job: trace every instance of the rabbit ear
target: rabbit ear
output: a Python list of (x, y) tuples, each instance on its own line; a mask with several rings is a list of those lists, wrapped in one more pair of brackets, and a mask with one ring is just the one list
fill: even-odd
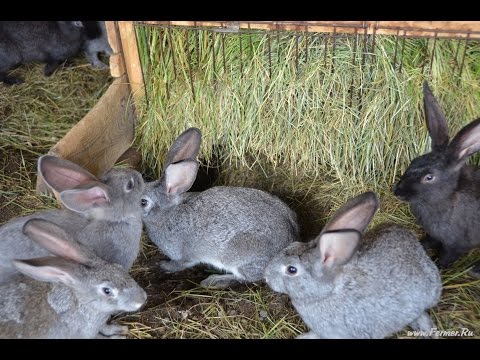
[(31, 219), (24, 224), (23, 229), (23, 233), (38, 244), (53, 254), (61, 257), (65, 259), (69, 259), (78, 263), (85, 264), (89, 263), (90, 261), (89, 257), (81, 249), (61, 227), (49, 221), (41, 219)]
[(360, 233), (363, 233), (372, 219), (379, 206), (379, 200), (377, 196), (374, 192), (366, 192), (349, 200), (334, 214), (332, 218), (322, 230), (321, 234), (337, 230), (354, 230)]
[(25, 260), (13, 260), (13, 264), (18, 271), (34, 279), (45, 282), (59, 283), (59, 282), (71, 287), (76, 285), (78, 282), (74, 275), (75, 269), (75, 265), (66, 260), (56, 257), (43, 257), (45, 258), (40, 258)]
[(63, 204), (69, 209), (76, 212), (85, 212), (106, 204), (110, 203), (110, 200), (106, 191), (102, 186), (97, 183), (97, 184), (87, 188), (81, 189), (74, 189), (62, 191), (60, 194), (60, 198)]
[(171, 147), (168, 153), (166, 158), (166, 162), (164, 168), (173, 163), (185, 160), (195, 160), (199, 152), (202, 136), (201, 131), (197, 128), (191, 127), (179, 135)]
[(94, 175), (73, 162), (55, 156), (45, 155), (40, 157), (38, 163), (38, 172), (43, 178), (47, 185), (57, 192), (61, 192), (65, 190), (74, 188), (80, 185), (84, 185), (98, 180)]
[(448, 148), (449, 154), (453, 162), (459, 164), (463, 165), (464, 161), (470, 156), (480, 150), (480, 118), (473, 121), (461, 129), (457, 135), (453, 139)]
[(360, 242), (361, 235), (358, 231), (352, 230), (345, 231), (327, 232), (320, 235), (319, 244), (322, 265), (329, 267), (342, 265), (348, 262), (355, 252)]
[(449, 141), (447, 121), (437, 101), (428, 85), (427, 81), (424, 81), (423, 85), (424, 101), (424, 107), (427, 127), (432, 143), (432, 151), (440, 151), (445, 150)]
[(165, 193), (174, 195), (183, 193), (189, 190), (195, 181), (199, 166), (198, 163), (199, 162), (187, 160), (175, 164), (171, 164), (166, 168), (164, 176), (162, 185)]

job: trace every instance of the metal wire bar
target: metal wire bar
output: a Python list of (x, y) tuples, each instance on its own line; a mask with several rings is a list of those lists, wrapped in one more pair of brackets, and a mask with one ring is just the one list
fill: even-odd
[(172, 58), (172, 62), (174, 71), (174, 75), (175, 81), (177, 78), (177, 72), (176, 67), (175, 56), (173, 50), (173, 45), (171, 33), (171, 29), (168, 29), (167, 32), (169, 44), (170, 53)]
[(272, 75), (272, 70), (271, 53), (271, 41), (270, 34), (267, 35), (268, 51), (269, 69), (269, 76), (271, 79)]
[(432, 73), (433, 63), (434, 59), (435, 49), (437, 40), (436, 35), (434, 38), (432, 50), (430, 61), (430, 67), (429, 72), (431, 76)]
[[(159, 31), (159, 44), (160, 52), (164, 69), (168, 68), (167, 67), (167, 64), (165, 58), (165, 53), (163, 44), (163, 40), (161, 36)], [(169, 81), (166, 81), (166, 89), (167, 99), (171, 98), (170, 97), (169, 85)]]
[(194, 102), (195, 101), (195, 97), (193, 79), (193, 74), (192, 69), (191, 58), (189, 42), (189, 36), (190, 32), (187, 32), (186, 37), (186, 48), (187, 60), (189, 68), (189, 74), (191, 89)]
[(463, 70), (465, 57), (468, 45), (469, 40), (469, 36), (467, 33), (467, 38), (465, 40), (465, 46), (464, 50), (460, 67), (458, 78), (461, 79), (462, 72)]
[(243, 57), (242, 40), (240, 32), (238, 36), (239, 42), (240, 60), (240, 70), (241, 78), (243, 75)]
[(398, 47), (399, 31), (398, 29), (395, 38), (395, 48), (394, 53), (393, 66), (393, 70), (395, 70), (396, 66), (397, 51)]
[(215, 44), (216, 36), (214, 32), (212, 32), (212, 55), (213, 73), (213, 77), (215, 82), (217, 76), (216, 71), (216, 57)]
[(403, 65), (403, 58), (405, 46), (405, 41), (406, 39), (405, 34), (406, 36), (406, 31), (404, 31), (402, 42), (401, 58), (400, 63), (399, 72), (401, 72)]

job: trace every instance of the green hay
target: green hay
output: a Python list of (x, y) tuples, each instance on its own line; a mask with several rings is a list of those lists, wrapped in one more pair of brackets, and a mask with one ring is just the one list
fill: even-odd
[[(347, 38), (337, 39), (333, 56), (333, 39), (327, 41), (319, 36), (306, 38), (301, 34), (281, 34), (279, 42), (275, 35), (270, 35), (271, 59), (271, 75), (268, 55), (269, 37), (264, 33), (225, 35), (222, 52), (222, 35), (198, 30), (199, 52), (197, 52), (195, 31), (172, 29), (169, 33), (158, 28), (137, 26), (137, 32), (147, 91), (146, 102), (140, 109), (142, 115), (138, 125), (136, 142), (141, 152), (146, 170), (154, 177), (159, 177), (168, 148), (179, 133), (191, 126), (199, 127), (204, 135), (200, 156), (203, 165), (220, 170), (215, 184), (260, 188), (276, 194), (286, 201), (299, 215), (303, 237), (316, 236), (329, 217), (349, 198), (367, 190), (377, 191), (383, 201), (371, 226), (391, 220), (413, 229), (420, 236), (424, 235), (406, 205), (393, 196), (391, 188), (413, 158), (429, 150), (430, 142), (424, 121), (422, 83), (426, 78), (446, 114), (452, 134), (480, 115), (480, 49), (477, 42), (472, 42), (465, 48), (465, 41), (437, 40), (432, 63), (433, 42), (422, 39), (407, 39), (396, 44), (394, 37), (376, 36), (375, 53), (367, 52), (362, 63), (362, 42)], [(445, 287), (441, 302), (431, 313), (440, 330), (454, 330), (465, 326), (480, 338), (480, 283), (467, 275), (468, 269), (480, 256), (479, 251), (474, 251), (441, 274)], [(217, 337), (216, 333), (201, 326), (172, 321), (170, 325), (176, 329), (161, 336), (202, 337)], [(466, 55), (460, 79), (458, 70), (464, 50)], [(236, 331), (225, 332), (225, 337), (236, 337)], [(299, 332), (291, 330), (285, 337), (295, 337)], [(295, 56), (297, 51), (296, 35), (298, 35), (298, 70)], [(398, 70), (403, 46), (402, 71)], [(397, 45), (396, 67), (392, 63)], [(476, 156), (471, 162), (478, 165), (480, 157)], [(405, 331), (394, 337), (407, 337)], [(264, 337), (259, 330), (254, 337)], [(308, 40), (308, 62), (305, 50)], [(217, 304), (214, 312), (222, 311)], [(196, 297), (188, 292), (185, 297)]]

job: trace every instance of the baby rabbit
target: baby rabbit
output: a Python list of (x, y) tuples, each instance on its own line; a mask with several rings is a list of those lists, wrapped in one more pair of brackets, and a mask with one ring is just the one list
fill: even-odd
[(8, 71), (19, 65), (37, 61), (46, 63), (44, 70), (45, 76), (50, 76), (56, 69), (59, 65), (69, 58), (74, 56), (81, 50), (84, 40), (84, 28), (81, 21), (4, 21), (0, 23), (0, 80), (8, 85), (15, 84), (19, 84), (24, 81), (17, 77), (7, 75)]
[(87, 38), (85, 41), (83, 48), (86, 56), (89, 61), (94, 68), (105, 69), (109, 67), (99, 59), (98, 55), (103, 52), (108, 55), (112, 55), (113, 51), (110, 46), (108, 41), (105, 23), (104, 21), (95, 21), (93, 25), (95, 25), (97, 29), (95, 36), (91, 39)]
[(32, 218), (23, 225), (23, 233), (40, 246), (56, 256), (50, 256), (25, 260), (13, 260), (13, 264), (23, 275), (18, 275), (9, 282), (0, 286), (0, 338), (72, 338), (123, 337), (129, 331), (126, 326), (106, 325), (109, 316), (117, 312), (138, 310), (146, 301), (146, 293), (128, 274), (121, 266), (103, 261), (87, 249), (79, 245), (60, 227), (49, 221)]
[(171, 260), (159, 263), (162, 270), (169, 272), (175, 272), (202, 263), (209, 264), (219, 269), (229, 272), (229, 274), (211, 275), (201, 282), (201, 286), (221, 288), (229, 287), (239, 282), (255, 282), (263, 279), (263, 272), (270, 259), (283, 248), (298, 238), (298, 227), (295, 213), (278, 198), (263, 191), (249, 188), (217, 186), (199, 193), (185, 193), (192, 185), (196, 177), (199, 165), (196, 160), (201, 142), (201, 131), (196, 128), (190, 128), (182, 133), (173, 144), (167, 156), (165, 168), (159, 181), (148, 183), (142, 199), (143, 219), (148, 236)]
[[(426, 248), (437, 248), (439, 252), (438, 267), (447, 267), (464, 254), (472, 249), (480, 246), (480, 170), (465, 164), (468, 157), (480, 150), (480, 119), (475, 120), (461, 129), (453, 139), (449, 141), (447, 121), (438, 103), (434, 97), (426, 81), (423, 86), (426, 121), (428, 130), (432, 143), (432, 151), (413, 160), (394, 188), (394, 194), (402, 200), (409, 202), (412, 212), (427, 234), (427, 240), (422, 242)], [(477, 262), (472, 271), (480, 277), (480, 262)]]
[(385, 338), (409, 325), (416, 330), (430, 331), (433, 324), (426, 310), (436, 305), (440, 298), (442, 285), (437, 267), (428, 257), (413, 233), (397, 225), (384, 226), (373, 232), (367, 234), (364, 243), (360, 246), (362, 234), (367, 227), (379, 206), (379, 200), (374, 192), (367, 192), (351, 199), (338, 210), (316, 239), (308, 243), (296, 242), (284, 249), (270, 262), (265, 271), (265, 278), (268, 285), (275, 291), (288, 294), (293, 305), (311, 331), (301, 335), (297, 338)]
[(39, 158), (38, 165), (38, 171), (45, 181), (51, 188), (60, 193), (60, 200), (67, 209), (57, 209), (38, 212), (31, 215), (12, 219), (0, 228), (0, 283), (12, 276), (16, 271), (12, 264), (11, 260), (17, 258), (30, 258), (48, 255), (46, 250), (32, 242), (22, 231), (24, 224), (32, 218), (39, 218), (51, 221), (66, 230), (70, 237), (86, 246), (103, 260), (120, 264), (127, 270), (131, 267), (139, 252), (142, 226), (140, 199), (145, 187), (142, 177), (136, 170), (113, 169), (99, 179), (78, 165), (67, 160), (52, 156), (46, 155)]

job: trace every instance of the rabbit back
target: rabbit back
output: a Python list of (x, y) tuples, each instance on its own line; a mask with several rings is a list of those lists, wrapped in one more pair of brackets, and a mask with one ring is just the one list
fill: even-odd
[(165, 219), (159, 219), (155, 216), (144, 219), (148, 235), (157, 246), (168, 256), (173, 260), (187, 259), (192, 262), (231, 262), (234, 258), (246, 260), (242, 255), (261, 257), (265, 256), (270, 257), (290, 243), (296, 240), (298, 235), (298, 227), (295, 213), (278, 198), (263, 191), (247, 188), (218, 186), (194, 195), (187, 196), (184, 202), (178, 205), (164, 215)]

